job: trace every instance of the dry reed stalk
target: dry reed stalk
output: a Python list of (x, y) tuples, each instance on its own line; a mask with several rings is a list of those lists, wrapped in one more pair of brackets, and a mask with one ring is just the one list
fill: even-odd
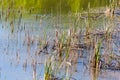
[(33, 73), (33, 80), (36, 80), (36, 67), (37, 63), (36, 65), (36, 60), (33, 59), (32, 61)]

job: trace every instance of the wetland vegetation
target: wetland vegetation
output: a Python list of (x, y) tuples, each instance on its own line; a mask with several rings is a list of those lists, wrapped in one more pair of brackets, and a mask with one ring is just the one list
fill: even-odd
[(120, 68), (120, 10), (119, 8), (120, 4), (120, 0), (50, 0), (0, 0), (0, 80), (119, 80)]

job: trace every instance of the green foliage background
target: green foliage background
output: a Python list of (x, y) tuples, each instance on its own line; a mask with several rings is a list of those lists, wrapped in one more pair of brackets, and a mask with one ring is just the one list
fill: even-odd
[(10, 7), (19, 8), (21, 7), (27, 10), (32, 9), (30, 8), (35, 8), (33, 9), (38, 10), (39, 13), (48, 13), (52, 12), (54, 13), (58, 11), (61, 11), (63, 13), (74, 12), (83, 10), (87, 9), (89, 2), (90, 4), (90, 6), (93, 7), (105, 6), (109, 4), (110, 2), (110, 0), (0, 0), (0, 3), (1, 7), (0, 5), (1, 9), (2, 7), (6, 8)]

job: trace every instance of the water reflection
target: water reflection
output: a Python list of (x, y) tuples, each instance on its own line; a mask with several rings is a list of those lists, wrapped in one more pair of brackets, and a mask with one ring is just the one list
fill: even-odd
[(91, 80), (98, 80), (99, 73), (99, 69), (93, 68), (91, 68), (90, 71), (91, 76)]
[[(32, 10), (30, 15), (23, 13), (21, 13), (21, 7), (17, 14), (18, 16), (14, 20), (13, 18), (12, 20), (8, 9), (6, 15), (2, 16), (2, 22), (0, 25), (0, 53), (0, 79), (2, 80), (6, 79), (7, 80), (11, 79), (12, 80), (35, 80), (39, 79), (43, 80), (45, 71), (44, 72), (45, 66), (45, 62), (46, 58), (48, 61), (48, 56), (51, 55), (52, 50), (47, 49), (48, 51), (46, 55), (43, 50), (43, 52), (41, 52), (42, 45), (45, 45), (44, 49), (49, 46), (50, 47), (49, 48), (53, 47), (54, 43), (55, 37), (59, 35), (55, 35), (55, 32), (56, 28), (62, 33), (63, 30), (67, 31), (70, 25), (71, 26), (76, 26), (80, 25), (85, 26), (86, 21), (87, 17), (78, 22), (74, 22), (81, 19), (78, 18), (76, 19), (77, 16), (72, 16), (60, 15), (62, 16), (57, 15), (51, 16), (53, 15), (36, 15), (32, 14), (32, 11), (34, 11), (34, 8), (30, 9)], [(107, 78), (112, 75), (111, 79), (115, 79), (115, 78), (119, 79), (119, 76), (115, 76), (119, 74), (119, 70), (114, 74), (110, 71), (106, 71), (108, 75), (104, 75), (104, 77), (101, 76), (103, 76), (100, 72), (100, 67), (91, 67), (88, 65), (89, 59), (88, 61), (91, 52), (86, 50), (88, 47), (88, 49), (93, 48), (90, 44), (86, 43), (86, 44), (75, 45), (77, 46), (81, 46), (83, 48), (78, 50), (78, 48), (73, 49), (73, 50), (68, 48), (69, 55), (68, 60), (65, 58), (60, 66), (61, 66), (65, 67), (61, 70), (61, 74), (59, 75), (56, 74), (56, 76), (52, 75), (52, 76), (56, 77), (63, 77), (63, 78), (67, 76), (67, 80), (70, 76), (70, 79), (75, 80), (73, 79), (80, 80), (78, 79), (85, 80), (98, 80), (96, 79), (104, 80), (104, 79), (108, 80), (111, 78)], [(103, 19), (104, 20), (104, 15), (102, 14), (101, 20), (96, 19), (97, 22), (93, 25), (98, 26), (102, 26), (99, 24), (104, 23)], [(82, 39), (83, 35), (79, 35), (81, 36), (81, 41), (79, 41), (77, 34), (76, 36), (77, 32), (74, 37), (74, 43), (71, 44), (74, 44), (78, 42), (83, 42), (84, 38)], [(83, 33), (84, 35), (84, 30), (79, 32), (79, 34)], [(60, 44), (59, 48), (63, 49), (65, 48), (60, 46), (63, 44)], [(64, 55), (61, 57), (60, 55), (61, 60), (63, 59)], [(67, 34), (71, 37), (71, 34), (72, 33)], [(102, 34), (96, 34), (99, 35), (103, 35), (104, 33)], [(53, 60), (57, 62), (57, 59)], [(29, 16), (30, 17), (25, 17), (25, 16)], [(84, 75), (86, 76), (84, 78), (83, 74)], [(70, 30), (70, 32), (74, 31)], [(107, 20), (106, 17), (105, 20)], [(64, 34), (66, 34), (65, 31)], [(50, 44), (51, 44), (52, 42), (52, 46)], [(102, 73), (105, 74), (105, 72)], [(106, 45), (108, 44), (103, 44)], [(80, 51), (81, 53), (78, 52)], [(62, 74), (64, 73), (65, 75)]]

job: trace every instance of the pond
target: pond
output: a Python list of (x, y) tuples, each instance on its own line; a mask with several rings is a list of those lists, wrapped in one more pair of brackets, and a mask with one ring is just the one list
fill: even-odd
[[(84, 0), (58, 0), (60, 1), (52, 0), (50, 3), (49, 0), (30, 0), (32, 1), (24, 0), (9, 0), (11, 1), (5, 0), (6, 1), (0, 0), (1, 7), (0, 12), (1, 13), (0, 18), (0, 80), (119, 80), (120, 78), (119, 73), (120, 75), (120, 49), (119, 51), (120, 45), (120, 34), (119, 30), (120, 26), (120, 11), (118, 5), (114, 3), (114, 0), (113, 3), (108, 0), (104, 1), (104, 0), (99, 1), (95, 0), (88, 0), (90, 1)], [(110, 15), (104, 14), (108, 10), (109, 12), (109, 6), (111, 10), (114, 9), (114, 15), (110, 11)], [(92, 8), (88, 7), (89, 1)], [(108, 8), (103, 6), (108, 5)], [(64, 3), (68, 3), (65, 6)], [(101, 3), (101, 5), (98, 4)]]

